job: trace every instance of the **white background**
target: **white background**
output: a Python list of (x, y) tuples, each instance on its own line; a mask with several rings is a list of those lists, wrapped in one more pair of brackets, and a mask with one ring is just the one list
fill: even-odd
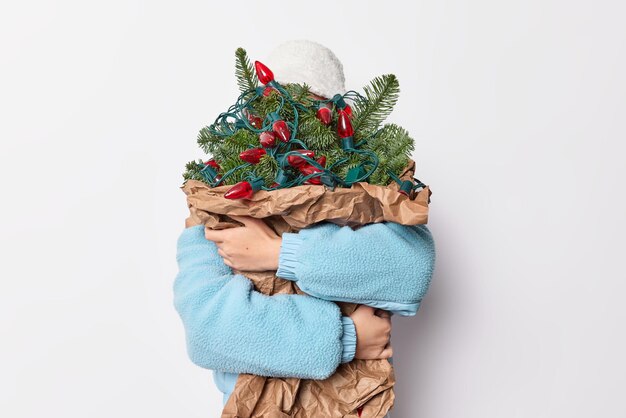
[(626, 88), (626, 5), (617, 1), (444, 1), (240, 2), (236, 3), (129, 1), (13, 2), (0, 6), (0, 156), (2, 260), (0, 264), (0, 417), (218, 417), (222, 402), (208, 371), (193, 366), (186, 356), (182, 326), (172, 306), (171, 286), (176, 273), (175, 242), (187, 213), (180, 177), (186, 161), (204, 157), (195, 143), (196, 132), (235, 100), (237, 93), (234, 75), (234, 49), (243, 45), (253, 59), (263, 59), (275, 45), (287, 39), (309, 38), (331, 47), (344, 63), (349, 88), (360, 88), (376, 75), (392, 72), (398, 74), (403, 94), (391, 119), (408, 128), (416, 140), (417, 176), (433, 188), (430, 225), (437, 242), (438, 256), (433, 286), (417, 317), (394, 320), (394, 357), (398, 381), (394, 418), (625, 417), (626, 371), (624, 241), (624, 159)]

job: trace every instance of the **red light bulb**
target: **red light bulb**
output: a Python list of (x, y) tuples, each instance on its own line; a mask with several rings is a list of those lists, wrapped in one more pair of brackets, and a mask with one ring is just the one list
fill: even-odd
[[(307, 164), (300, 167), (299, 168), (300, 173), (306, 176), (311, 174), (316, 173), (322, 172), (323, 171), (309, 164)], [(318, 185), (322, 183), (321, 182), (320, 176), (316, 176), (307, 180), (306, 183), (314, 184)]]
[(228, 199), (249, 199), (253, 196), (254, 192), (251, 184), (247, 181), (241, 181), (225, 192), (224, 197)]
[(345, 101), (343, 96), (339, 94), (337, 94), (333, 97), (332, 101), (334, 102), (338, 112), (344, 111), (347, 115), (347, 116), (352, 117), (353, 113), (351, 108)]
[(339, 136), (342, 138), (352, 137), (354, 135), (354, 131), (350, 121), (349, 116), (345, 111), (339, 111), (338, 126), (337, 128)]
[[(289, 155), (287, 158), (288, 163), (293, 167), (299, 167), (305, 164), (306, 164), (306, 160), (297, 155)], [(293, 150), (295, 151), (310, 158), (314, 158), (314, 152), (311, 150), (300, 149), (298, 150)]]
[(263, 147), (268, 148), (274, 147), (276, 142), (276, 135), (272, 132), (271, 132), (266, 131), (261, 133), (259, 137), (260, 141), (260, 143)]
[(263, 121), (260, 117), (251, 112), (247, 109), (244, 109), (243, 112), (244, 114), (247, 118), (250, 124), (255, 128), (259, 129), (262, 127)]
[(274, 76), (272, 72), (269, 68), (259, 61), (255, 61), (255, 69), (259, 80), (262, 84), (266, 85), (271, 82), (274, 81)]
[(332, 118), (331, 110), (327, 107), (323, 106), (325, 107), (321, 107), (317, 110), (316, 115), (317, 119), (321, 121), (326, 126), (330, 125)]
[(210, 166), (216, 170), (217, 171), (221, 170), (219, 164), (213, 159), (211, 159), (207, 161), (203, 164)]
[(317, 159), (318, 164), (319, 164), (324, 167), (325, 167), (326, 163), (326, 157), (324, 156), (322, 156)]
[(261, 118), (257, 116), (250, 116), (249, 119), (250, 124), (255, 128), (258, 129), (262, 128), (263, 123)]
[(281, 120), (277, 120), (273, 123), (272, 128), (273, 130), (280, 140), (284, 142), (289, 142), (290, 136), (291, 138), (291, 133), (285, 121)]
[(274, 89), (271, 87), (265, 87), (265, 88), (262, 93), (264, 97), (265, 97), (269, 96)]
[(265, 148), (251, 148), (253, 149), (248, 149), (239, 154), (240, 159), (246, 162), (253, 164), (257, 164), (260, 160), (262, 156), (266, 154)]

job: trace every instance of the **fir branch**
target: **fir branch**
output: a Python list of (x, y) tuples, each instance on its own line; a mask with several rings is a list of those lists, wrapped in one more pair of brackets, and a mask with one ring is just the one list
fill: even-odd
[[(254, 113), (263, 119), (266, 118), (269, 113), (276, 111), (279, 107), (282, 101), (281, 94), (275, 90), (271, 90), (267, 96), (262, 96), (250, 104), (254, 111)], [(309, 87), (305, 84), (294, 84), (290, 83), (283, 86), (294, 100), (298, 103), (306, 105), (310, 105), (311, 101), (307, 97), (310, 93)], [(279, 113), (282, 119), (289, 121), (293, 121), (294, 117), (294, 112), (293, 108), (287, 100), (283, 106)], [(298, 109), (299, 115), (302, 109)]]
[(199, 172), (205, 167), (201, 159), (197, 161), (191, 161), (186, 164), (185, 168), (185, 172), (183, 173), (183, 177), (185, 181), (190, 180), (197, 180), (204, 181), (203, 175)]
[(343, 156), (349, 159), (345, 162), (336, 166), (336, 167), (333, 171), (337, 172), (344, 180), (347, 175), (349, 170), (361, 164), (367, 160), (367, 157), (362, 154), (354, 153), (347, 153)]
[[(270, 95), (260, 97), (250, 104), (253, 109), (253, 113), (262, 118), (265, 119), (269, 113), (276, 111), (281, 103), (281, 96), (277, 91), (273, 90), (268, 94)], [(283, 115), (285, 107), (290, 107), (286, 102), (285, 106), (281, 112), (281, 116), (285, 117), (290, 115)]]
[(240, 165), (242, 162), (239, 158), (239, 154), (254, 145), (258, 144), (258, 137), (252, 132), (246, 129), (239, 129), (231, 136), (225, 139), (221, 145), (212, 152), (217, 162), (221, 165), (221, 161), (232, 159), (239, 159)]
[(310, 87), (305, 83), (301, 84), (295, 83), (290, 83), (283, 86), (289, 93), (295, 101), (302, 104), (306, 106), (311, 106), (312, 100), (308, 97), (310, 93)]
[(224, 138), (217, 136), (212, 134), (208, 126), (206, 126), (200, 130), (197, 137), (197, 142), (202, 150), (207, 154), (213, 154), (221, 145), (224, 139)]
[[(243, 161), (239, 158), (238, 153), (234, 155), (228, 155), (219, 160), (216, 159), (220, 165), (220, 174), (224, 175), (232, 169), (236, 168), (242, 165)], [(243, 168), (230, 174), (228, 177), (223, 180), (222, 185), (232, 185), (244, 179), (246, 173), (249, 169)]]
[(329, 149), (334, 146), (337, 147), (339, 142), (336, 133), (330, 126), (326, 126), (316, 118), (315, 112), (303, 112), (299, 114), (300, 118), (299, 122), (298, 133), (298, 138), (304, 138), (309, 148), (323, 150)]
[(360, 139), (376, 131), (380, 125), (388, 116), (392, 111), (399, 97), (399, 82), (394, 74), (387, 74), (375, 78), (371, 81), (369, 86), (364, 87), (365, 97), (357, 97), (354, 104), (354, 112), (353, 127), (355, 131), (355, 138)]
[(379, 165), (377, 169), (370, 177), (369, 182), (373, 184), (380, 184), (385, 185), (389, 183), (390, 179), (387, 170), (391, 171), (398, 176), (408, 162), (411, 153), (414, 149), (414, 141), (405, 129), (395, 124), (386, 124), (370, 139), (362, 147), (373, 151), (379, 157)]
[(247, 55), (246, 50), (240, 47), (236, 51), (235, 73), (240, 91), (243, 93), (253, 90), (258, 86), (258, 81), (256, 73)]
[[(338, 161), (342, 159), (347, 157), (347, 154), (341, 147), (337, 146), (332, 148), (323, 150), (314, 149), (315, 155), (319, 157), (323, 155), (326, 157), (326, 167), (329, 167), (334, 164)], [(333, 172), (337, 171), (334, 167)], [(340, 165), (334, 166), (336, 167)]]
[(269, 155), (264, 155), (260, 160), (258, 164), (256, 164), (254, 168), (255, 174), (263, 178), (265, 182), (265, 186), (270, 187), (274, 182), (278, 169), (278, 163), (275, 158)]

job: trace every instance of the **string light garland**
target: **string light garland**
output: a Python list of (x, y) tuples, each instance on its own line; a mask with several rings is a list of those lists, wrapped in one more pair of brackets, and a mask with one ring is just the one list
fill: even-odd
[[(213, 187), (221, 186), (234, 177), (242, 178), (225, 193), (224, 197), (230, 199), (250, 199), (257, 190), (273, 190), (307, 184), (331, 187), (351, 187), (354, 183), (369, 180), (380, 166), (379, 154), (386, 150), (383, 135), (391, 136), (386, 141), (398, 140), (401, 154), (413, 149), (413, 141), (404, 130), (396, 126), (378, 126), (393, 106), (398, 91), (396, 77), (375, 79), (365, 96), (354, 91), (334, 95), (331, 99), (311, 97), (305, 84), (283, 86), (275, 80), (273, 72), (263, 63), (255, 61), (253, 71), (244, 50), (238, 49), (238, 75), (241, 92), (235, 103), (219, 115), (213, 123), (202, 130), (198, 141), (215, 154), (209, 161), (188, 163), (184, 179), (198, 179)], [(399, 184), (399, 193), (410, 196), (412, 191), (426, 186), (420, 181), (402, 181), (393, 170), (387, 168), (377, 177), (391, 179)], [(300, 120), (312, 114), (321, 129), (319, 138), (299, 137), (301, 129), (313, 123), (313, 119)], [(227, 147), (246, 147), (238, 152), (238, 164), (231, 158), (223, 161), (218, 158), (219, 151)], [(406, 155), (382, 155), (388, 166), (402, 160)], [(274, 103), (274, 108), (262, 112), (258, 110), (268, 103)], [(315, 141), (320, 142), (327, 141), (320, 147), (311, 146)], [(347, 101), (357, 103), (356, 113)], [(327, 156), (333, 154), (332, 162), (327, 165)], [(316, 155), (314, 148), (326, 154)], [(336, 143), (330, 136), (335, 131)], [(272, 179), (267, 177), (272, 173), (276, 173)], [(223, 166), (231, 167), (224, 171)]]

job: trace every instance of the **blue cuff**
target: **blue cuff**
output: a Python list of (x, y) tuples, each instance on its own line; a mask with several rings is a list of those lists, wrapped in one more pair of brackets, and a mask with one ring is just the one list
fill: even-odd
[(353, 320), (347, 316), (342, 316), (343, 331), (342, 340), (343, 350), (341, 363), (347, 363), (353, 360), (354, 356), (355, 356), (357, 340), (356, 336), (356, 332)]
[(295, 281), (297, 280), (295, 274), (296, 267), (299, 262), (298, 257), (299, 248), (302, 240), (298, 233), (282, 233), (282, 242), (279, 257), (279, 262), (276, 276), (285, 279)]

